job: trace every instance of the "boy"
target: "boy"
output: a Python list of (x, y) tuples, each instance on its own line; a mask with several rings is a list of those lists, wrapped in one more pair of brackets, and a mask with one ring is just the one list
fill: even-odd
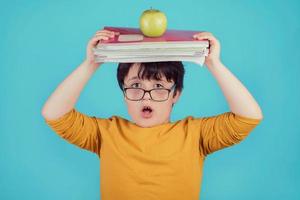
[(167, 200), (199, 200), (203, 165), (206, 156), (218, 150), (237, 144), (247, 136), (263, 118), (261, 109), (248, 91), (230, 71), (219, 61), (220, 49), (219, 41), (210, 33), (204, 31), (193, 36), (196, 40), (208, 39), (210, 43), (209, 54), (205, 60), (205, 64), (219, 84), (229, 104), (231, 111), (212, 117), (195, 118), (190, 116), (175, 122), (170, 122), (170, 115), (173, 106), (179, 99), (183, 85), (184, 70), (181, 62), (133, 63), (119, 63), (117, 76), (120, 87), (123, 91), (129, 114), (132, 118), (132, 122), (118, 116), (113, 116), (107, 119), (88, 116), (77, 111), (74, 106), (84, 86), (95, 71), (103, 63), (95, 63), (92, 48), (96, 46), (99, 41), (106, 40), (110, 37), (115, 37), (118, 33), (105, 30), (100, 30), (88, 43), (86, 60), (60, 84), (44, 105), (42, 113), (48, 125), (63, 138), (73, 144), (97, 154), (101, 161), (100, 181), (101, 199), (106, 200), (134, 200), (139, 199), (148, 200), (152, 199)]

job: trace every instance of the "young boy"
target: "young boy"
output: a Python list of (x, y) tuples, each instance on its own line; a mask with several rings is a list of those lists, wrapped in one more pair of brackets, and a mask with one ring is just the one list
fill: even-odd
[(210, 43), (209, 55), (205, 58), (205, 64), (219, 84), (229, 104), (231, 111), (209, 117), (195, 118), (190, 116), (175, 122), (170, 122), (170, 115), (173, 106), (179, 99), (183, 86), (184, 69), (181, 62), (131, 63), (119, 63), (117, 75), (118, 81), (123, 93), (132, 121), (127, 120), (119, 116), (113, 116), (107, 119), (88, 116), (78, 111), (74, 108), (76, 101), (85, 85), (95, 71), (103, 63), (95, 63), (92, 49), (100, 40), (106, 40), (110, 37), (115, 37), (118, 33), (100, 29), (88, 43), (86, 60), (61, 83), (49, 98), (42, 109), (42, 113), (48, 125), (58, 134), (72, 144), (97, 154), (101, 161), (100, 181), (101, 199), (106, 200), (141, 200), (199, 200), (203, 166), (206, 156), (214, 152), (241, 142), (259, 123), (263, 117), (259, 106), (251, 95), (238, 79), (219, 61), (220, 45), (217, 39), (210, 32), (202, 32), (195, 35), (195, 39), (207, 39)]

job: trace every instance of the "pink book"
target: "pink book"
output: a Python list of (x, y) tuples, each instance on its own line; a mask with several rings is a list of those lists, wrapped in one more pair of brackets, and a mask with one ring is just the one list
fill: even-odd
[(161, 37), (148, 37), (144, 35), (139, 28), (125, 27), (117, 27), (105, 26), (104, 29), (111, 31), (119, 32), (120, 34), (113, 38), (99, 42), (96, 48), (94, 48), (94, 52), (97, 62), (153, 62), (162, 61), (190, 61), (198, 64), (203, 65), (205, 59), (204, 57), (208, 55), (208, 48), (209, 44), (208, 40), (198, 40), (193, 38), (193, 35), (201, 31), (185, 30), (167, 30)]
[(162, 36), (158, 37), (148, 37), (144, 35), (143, 34), (139, 28), (121, 27), (115, 27), (105, 26), (104, 29), (107, 30), (118, 32), (120, 33), (120, 35), (105, 41), (102, 42), (105, 43), (123, 43), (148, 42), (152, 43), (153, 42), (179, 42), (190, 43), (188, 42), (197, 43), (202, 43), (206, 48), (208, 45), (208, 41), (206, 40), (198, 40), (193, 38), (193, 35), (202, 31), (184, 30), (169, 30), (167, 29), (165, 33)]

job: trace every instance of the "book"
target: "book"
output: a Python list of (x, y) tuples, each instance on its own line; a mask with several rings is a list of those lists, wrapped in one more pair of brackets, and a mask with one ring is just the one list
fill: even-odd
[(104, 29), (121, 33), (113, 38), (99, 42), (93, 50), (96, 62), (118, 62), (122, 63), (137, 62), (148, 62), (171, 61), (186, 61), (198, 64), (202, 66), (208, 53), (209, 42), (206, 40), (198, 40), (193, 38), (193, 35), (201, 31), (185, 30), (177, 30), (173, 29), (167, 30), (161, 37), (148, 37), (144, 35), (139, 28), (127, 27), (117, 27), (105, 26)]

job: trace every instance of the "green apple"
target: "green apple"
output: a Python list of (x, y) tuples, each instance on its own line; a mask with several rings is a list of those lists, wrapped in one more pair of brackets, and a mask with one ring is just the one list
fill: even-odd
[(159, 37), (162, 35), (163, 35), (167, 28), (167, 19), (165, 14), (159, 10), (150, 8), (152, 9), (146, 10), (144, 11), (140, 17), (140, 22), (139, 20), (140, 28), (140, 29), (145, 36), (152, 37)]

